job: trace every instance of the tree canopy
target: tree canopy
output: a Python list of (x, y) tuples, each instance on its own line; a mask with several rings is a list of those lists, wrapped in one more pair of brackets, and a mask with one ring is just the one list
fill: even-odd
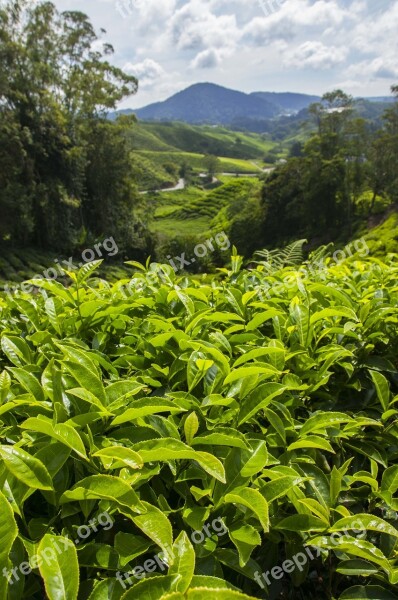
[(69, 251), (81, 242), (82, 237), (115, 234), (122, 228), (121, 240), (128, 246), (134, 242), (133, 206), (137, 197), (132, 182), (129, 152), (117, 125), (106, 120), (106, 112), (115, 108), (119, 101), (137, 91), (137, 79), (108, 62), (114, 50), (110, 44), (103, 43), (85, 14), (75, 11), (59, 13), (53, 3), (47, 2), (30, 7), (27, 1), (13, 0), (0, 11), (0, 165), (0, 243), (29, 244)]

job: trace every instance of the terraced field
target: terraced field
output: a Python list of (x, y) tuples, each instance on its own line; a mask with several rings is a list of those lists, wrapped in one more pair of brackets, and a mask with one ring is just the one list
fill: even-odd
[(146, 196), (156, 203), (153, 220), (150, 227), (152, 231), (167, 237), (172, 236), (191, 236), (195, 235), (206, 236), (212, 229), (212, 223), (222, 210), (232, 204), (238, 198), (248, 196), (258, 185), (258, 180), (250, 178), (225, 178), (228, 182), (212, 191), (205, 191), (192, 187), (171, 193), (154, 194)]
[[(202, 154), (186, 152), (170, 152), (142, 151), (137, 153), (141, 156), (149, 160), (160, 168), (167, 162), (171, 162), (181, 166), (184, 164), (191, 166), (197, 172), (203, 171), (205, 167)], [(222, 172), (253, 174), (260, 173), (260, 169), (255, 164), (249, 160), (225, 158), (226, 157), (219, 157)]]

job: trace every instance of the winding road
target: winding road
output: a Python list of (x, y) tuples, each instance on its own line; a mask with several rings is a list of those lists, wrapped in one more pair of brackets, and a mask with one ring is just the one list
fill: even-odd
[[(184, 190), (186, 186), (184, 178), (180, 178), (176, 186), (172, 187), (153, 190), (140, 191), (140, 194), (155, 193), (176, 192), (174, 191)], [(222, 176), (237, 177), (258, 177), (259, 174), (264, 173), (272, 172), (276, 167), (267, 167), (267, 168), (259, 170), (258, 174), (254, 173), (237, 173), (225, 172), (221, 173)], [(212, 183), (215, 183), (219, 180), (214, 176)]]

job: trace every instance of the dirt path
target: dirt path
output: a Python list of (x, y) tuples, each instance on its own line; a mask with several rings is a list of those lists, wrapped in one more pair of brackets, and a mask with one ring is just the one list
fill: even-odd
[[(184, 179), (180, 178), (176, 186), (172, 187), (153, 190), (140, 191), (140, 194), (155, 193), (159, 193), (172, 192), (182, 190), (186, 188), (186, 184)], [(271, 168), (259, 169), (258, 173), (235, 173), (225, 172), (221, 173), (222, 176), (235, 177), (257, 177), (263, 173), (269, 172), (273, 171), (275, 167), (269, 167)], [(213, 183), (219, 181), (215, 176), (213, 179)]]
[(140, 191), (140, 194), (144, 194), (158, 192), (156, 193), (172, 192), (185, 189), (186, 185), (185, 183), (185, 179), (181, 178), (180, 178), (176, 186), (168, 188), (165, 188), (153, 190)]

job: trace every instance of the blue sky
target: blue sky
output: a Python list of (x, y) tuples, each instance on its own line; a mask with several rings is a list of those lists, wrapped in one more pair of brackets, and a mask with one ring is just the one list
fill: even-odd
[(388, 95), (392, 84), (398, 83), (398, 0), (54, 0), (59, 10), (80, 10), (88, 14), (96, 28), (104, 27), (108, 32), (103, 38), (115, 47), (114, 63), (140, 78), (140, 87), (137, 95), (126, 100), (122, 105), (135, 108), (164, 99), (193, 83), (207, 81), (248, 92), (255, 91), (289, 91), (320, 94), (339, 87), (356, 96)]

